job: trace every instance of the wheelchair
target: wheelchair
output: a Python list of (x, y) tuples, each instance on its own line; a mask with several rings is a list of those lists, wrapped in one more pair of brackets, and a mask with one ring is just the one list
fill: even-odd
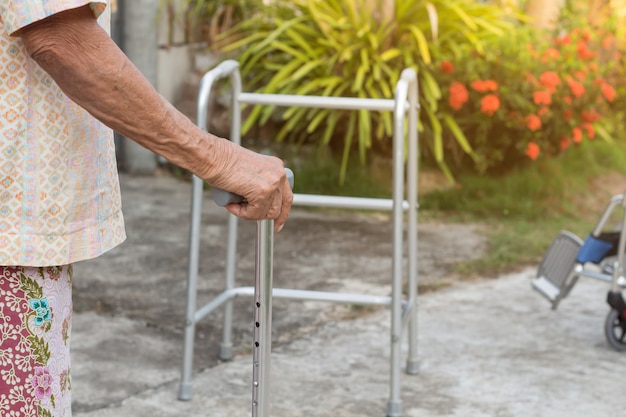
[[(552, 242), (538, 267), (535, 278), (531, 282), (531, 287), (550, 301), (553, 311), (557, 308), (561, 300), (567, 297), (581, 276), (608, 282), (610, 286), (606, 300), (610, 308), (605, 321), (604, 331), (607, 340), (611, 347), (618, 351), (626, 351), (626, 303), (621, 292), (626, 286), (626, 280), (624, 276), (624, 255), (626, 243), (626, 194), (613, 196), (593, 230), (584, 241), (573, 233), (565, 230), (560, 232)], [(607, 225), (615, 216), (615, 210), (619, 205), (623, 208), (622, 218), (617, 227), (607, 231)]]

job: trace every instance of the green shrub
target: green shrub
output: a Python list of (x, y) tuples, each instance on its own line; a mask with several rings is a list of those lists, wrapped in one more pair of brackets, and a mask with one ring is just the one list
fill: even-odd
[[(442, 136), (442, 123), (449, 128), (460, 147), (467, 152), (472, 152), (464, 136), (452, 118), (444, 117), (442, 122), (435, 118), (442, 93), (435, 77), (436, 68), (431, 64), (440, 57), (459, 53), (469, 45), (480, 52), (486, 40), (500, 36), (513, 28), (513, 24), (504, 14), (503, 9), (470, 0), (390, 0), (387, 5), (376, 8), (371, 5), (380, 3), (363, 0), (296, 0), (289, 2), (275, 2), (224, 35), (224, 50), (231, 50), (240, 63), (246, 89), (266, 93), (374, 98), (392, 98), (395, 85), (403, 68), (412, 67), (418, 71), (421, 107), (429, 117), (423, 117), (422, 121), (433, 134), (421, 140), (421, 147), (431, 149), (435, 159), (445, 170)], [(380, 114), (363, 111), (352, 112), (321, 109), (290, 108), (281, 114), (284, 123), (276, 138), (312, 142), (342, 150), (341, 182), (343, 182), (351, 151), (356, 148), (363, 163), (372, 147), (384, 152), (391, 148), (392, 119), (389, 113)], [(274, 109), (255, 107), (244, 126), (244, 132), (256, 123), (264, 123), (272, 117)], [(393, 7), (394, 13), (388, 17), (389, 5)]]

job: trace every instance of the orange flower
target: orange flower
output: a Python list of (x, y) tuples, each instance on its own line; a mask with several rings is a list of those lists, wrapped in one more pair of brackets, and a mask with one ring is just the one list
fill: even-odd
[(546, 115), (549, 111), (549, 107), (547, 106), (543, 106), (537, 111), (537, 115), (541, 117), (542, 116)]
[(590, 111), (582, 111), (581, 114), (581, 118), (586, 122), (591, 123), (598, 120), (601, 117), (598, 113), (593, 110), (588, 110)]
[(498, 84), (496, 81), (492, 80), (485, 80), (485, 86), (488, 91), (496, 91), (498, 88)]
[(595, 136), (595, 130), (592, 124), (590, 123), (584, 123), (580, 126), (586, 131), (588, 139), (593, 139)]
[(596, 55), (596, 54), (588, 49), (586, 44), (582, 40), (578, 42), (577, 47), (577, 51), (578, 57), (582, 60), (586, 60), (593, 59)]
[(559, 85), (561, 81), (560, 78), (557, 73), (550, 71), (546, 71), (541, 75), (539, 79), (540, 83), (551, 91), (554, 91), (555, 87)]
[(477, 80), (473, 82), (472, 81), (471, 86), (474, 90), (478, 92), (483, 93), (491, 91), (495, 91), (498, 89), (498, 85), (496, 81), (492, 80)]
[(500, 102), (499, 97), (495, 94), (488, 94), (481, 99), (481, 112), (491, 116), (498, 110), (500, 106)]
[(560, 54), (558, 50), (554, 48), (547, 48), (542, 57), (542, 62), (546, 62), (552, 59), (555, 60), (559, 58)]
[(567, 138), (563, 137), (560, 143), (560, 149), (561, 151), (565, 151), (571, 144), (571, 141)]
[(443, 61), (440, 65), (440, 69), (442, 72), (447, 74), (452, 73), (455, 71), (455, 67), (454, 66), (451, 62), (447, 61)]
[(551, 96), (548, 92), (544, 91), (537, 91), (533, 93), (533, 100), (536, 105), (544, 104), (547, 105), (551, 104)]
[(458, 110), (467, 102), (469, 98), (469, 94), (467, 89), (464, 84), (453, 80), (449, 87), (449, 104), (454, 110)]
[(580, 82), (576, 81), (570, 77), (568, 77), (567, 80), (568, 85), (573, 96), (577, 98), (581, 97), (585, 93), (585, 89), (583, 85)]
[(582, 140), (582, 131), (579, 129), (581, 128), (574, 128), (572, 131), (572, 140), (576, 143), (580, 143)]
[(542, 125), (541, 120), (537, 115), (531, 114), (526, 117), (526, 124), (529, 130), (534, 131), (536, 131), (540, 129)]
[(607, 83), (603, 83), (601, 88), (601, 92), (604, 97), (608, 102), (612, 102), (614, 99), (616, 94), (615, 90), (611, 85)]
[(538, 157), (540, 153), (540, 149), (538, 145), (534, 142), (529, 142), (525, 151), (525, 154), (532, 160), (536, 160)]
[(555, 41), (557, 45), (569, 45), (571, 41), (570, 35), (569, 34), (565, 34), (556, 38)]

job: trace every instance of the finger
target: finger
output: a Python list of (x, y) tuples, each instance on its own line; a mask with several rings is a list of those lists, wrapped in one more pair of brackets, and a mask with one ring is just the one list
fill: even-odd
[(280, 232), (284, 226), (285, 223), (289, 215), (290, 211), (293, 201), (293, 194), (290, 188), (289, 188), (282, 194), (281, 211), (278, 216), (275, 220), (275, 231)]
[(282, 210), (282, 195), (279, 189), (278, 191), (274, 192), (270, 200), (271, 204), (269, 205), (267, 213), (265, 218), (270, 219), (276, 220), (279, 216)]
[(256, 200), (251, 200), (241, 203), (236, 203), (228, 204), (225, 208), (231, 213), (245, 220), (258, 220), (267, 219), (270, 208), (270, 197)]

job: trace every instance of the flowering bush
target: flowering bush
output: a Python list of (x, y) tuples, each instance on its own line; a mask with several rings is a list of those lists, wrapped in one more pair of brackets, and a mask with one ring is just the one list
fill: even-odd
[[(472, 162), (479, 171), (502, 171), (516, 166), (529, 160), (556, 155), (584, 140), (592, 140), (598, 137), (610, 140), (606, 116), (610, 106), (616, 97), (615, 89), (608, 78), (614, 61), (616, 38), (611, 32), (574, 29), (553, 38), (528, 30), (522, 29), (501, 38), (485, 49), (485, 54), (470, 52), (457, 60), (440, 60), (438, 81), (444, 92), (437, 117), (454, 119), (472, 147)], [(468, 160), (465, 153), (454, 152), (462, 163)], [(454, 151), (455, 140), (447, 140), (446, 145)]]

